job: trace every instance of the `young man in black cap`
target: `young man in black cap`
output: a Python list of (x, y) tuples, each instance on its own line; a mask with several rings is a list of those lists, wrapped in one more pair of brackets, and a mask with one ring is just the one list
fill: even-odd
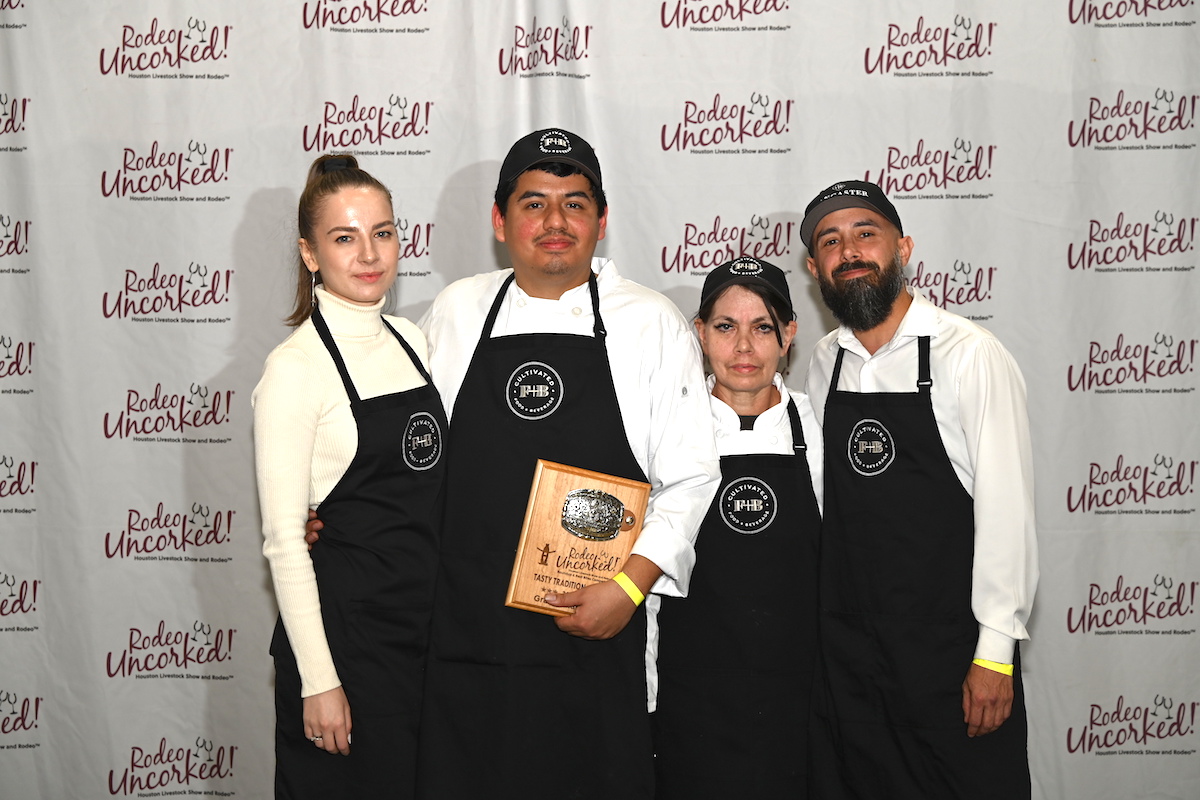
[[(821, 556), (821, 640), (829, 693), (827, 713), (833, 751), (848, 795), (863, 798), (1028, 798), (1031, 792), (1026, 749), (1026, 721), (1016, 642), (1024, 638), (1038, 576), (1031, 454), (1024, 379), (1010, 354), (986, 329), (936, 306), (905, 283), (902, 272), (914, 248), (893, 205), (875, 184), (848, 180), (823, 190), (807, 207), (800, 233), (809, 250), (808, 267), (841, 327), (820, 340), (813, 354), (806, 387), (822, 425), (826, 454), (824, 523)], [(838, 790), (827, 786), (822, 796), (836, 797)]]
[[(667, 299), (618, 275), (612, 261), (592, 258), (596, 244), (605, 234), (608, 213), (599, 164), (589, 143), (571, 132), (553, 129), (534, 132), (514, 144), (502, 166), (491, 218), (496, 238), (507, 246), (513, 269), (488, 272), (451, 284), (436, 298), (421, 324), (428, 338), (431, 372), (450, 413), (446, 512), (421, 734), (421, 787), (428, 798), (527, 797), (536, 794), (585, 798), (651, 798), (654, 786), (645, 672), (646, 616), (640, 600), (651, 592), (684, 595), (694, 559), (693, 541), (719, 477), (699, 351), (688, 323)], [(554, 619), (503, 605), (537, 458), (650, 482), (653, 487), (643, 529), (625, 568), (625, 578), (546, 598), (552, 604), (575, 607), (574, 615)]]

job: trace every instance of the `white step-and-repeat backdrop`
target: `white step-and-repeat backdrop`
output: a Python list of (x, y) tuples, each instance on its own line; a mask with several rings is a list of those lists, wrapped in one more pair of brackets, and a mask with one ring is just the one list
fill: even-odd
[(706, 269), (738, 254), (754, 254), (788, 269), (800, 311), (799, 353), (788, 381), (800, 387), (810, 345), (832, 325), (804, 268), (798, 222), (814, 192), (842, 178), (868, 178), (886, 187), (916, 242), (911, 279), (937, 303), (991, 327), (1019, 358), (1029, 382), (1037, 458), (1042, 578), (1026, 659), (1035, 796), (1042, 798), (1200, 798), (1197, 467), (1200, 451), (1197, 396), (1200, 46), (1196, 0), (842, 0), (544, 0), (486, 3), (461, 0), (113, 0), (103, 3), (0, 0), (0, 793), (6, 800), (197, 795), (260, 799), (271, 792), (273, 718), (268, 640), (275, 614), (258, 526), (248, 401), (267, 351), (284, 336), (295, 247), (295, 207), (308, 162), (321, 151), (349, 150), (393, 189), (403, 249), (394, 308), (414, 318), (450, 280), (504, 265), (488, 221), (497, 167), (511, 141), (536, 127), (565, 126), (588, 137), (600, 155), (612, 209), (602, 253), (692, 314)]

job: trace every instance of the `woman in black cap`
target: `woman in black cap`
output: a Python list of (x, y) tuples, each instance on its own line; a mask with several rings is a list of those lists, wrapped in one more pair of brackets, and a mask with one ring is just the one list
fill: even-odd
[(820, 430), (806, 394), (788, 391), (778, 370), (786, 358), (797, 328), (784, 272), (769, 263), (745, 256), (717, 267), (706, 278), (695, 323), (710, 372), (708, 384), (722, 474), (721, 487), (701, 527), (690, 591), (687, 599), (663, 598), (659, 612), (657, 709), (654, 714), (657, 796), (661, 800), (737, 797), (807, 797), (807, 727), (816, 654), (817, 594), (816, 588), (822, 459)]

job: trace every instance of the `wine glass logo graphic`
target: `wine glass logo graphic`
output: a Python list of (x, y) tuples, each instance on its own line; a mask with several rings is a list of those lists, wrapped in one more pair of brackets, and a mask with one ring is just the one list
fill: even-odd
[(1173, 337), (1167, 334), (1156, 332), (1154, 337), (1155, 345), (1151, 352), (1158, 356), (1159, 354), (1158, 346), (1163, 345), (1166, 349), (1165, 355), (1169, 353), (1174, 341)]
[(188, 30), (184, 38), (192, 40), (191, 32), (196, 31), (199, 35), (198, 40), (201, 44), (205, 43), (204, 35), (207, 28), (207, 22), (190, 16), (187, 23)]
[(752, 92), (750, 96), (750, 104), (752, 109), (758, 106), (762, 105), (762, 111), (761, 116), (764, 118), (770, 117), (767, 111), (770, 103), (769, 96), (764, 93)]
[(956, 259), (953, 266), (954, 274), (951, 278), (951, 282), (959, 283), (957, 275), (963, 275), (963, 283), (970, 283), (969, 277), (972, 270), (972, 265), (968, 262), (963, 261)]
[(200, 279), (200, 288), (207, 288), (207, 283), (206, 279), (208, 272), (208, 267), (191, 261), (188, 268), (189, 275), (186, 281), (187, 284), (193, 285), (193, 276), (198, 276)]
[(958, 31), (961, 29), (963, 33), (961, 38), (970, 38), (970, 30), (972, 26), (972, 20), (964, 16), (956, 14), (954, 22), (954, 32), (951, 34), (952, 38), (960, 38)]
[(402, 242), (407, 242), (408, 240), (407, 232), (410, 226), (409, 221), (405, 218), (401, 218), (397, 217), (395, 221), (395, 226), (400, 233)]
[(963, 161), (969, 161), (969, 155), (972, 149), (972, 145), (970, 141), (956, 137), (954, 144), (954, 151), (950, 157), (957, 162), (960, 151), (963, 155)]
[(17, 712), (15, 703), (19, 696), (14, 692), (4, 690), (0, 692), (0, 713), (2, 713), (2, 707), (6, 702), (10, 708), (9, 714), (14, 716)]
[(406, 110), (409, 104), (408, 98), (393, 94), (389, 94), (389, 107), (386, 113), (389, 117), (394, 115), (393, 108), (399, 111), (399, 118), (403, 120), (407, 119)]
[(1155, 93), (1155, 102), (1152, 107), (1155, 111), (1159, 110), (1159, 102), (1166, 102), (1166, 109), (1160, 109), (1166, 113), (1171, 113), (1175, 97), (1175, 93), (1166, 89), (1156, 88)]
[(1174, 705), (1174, 699), (1156, 694), (1154, 701), (1155, 708), (1151, 713), (1152, 716), (1159, 717), (1158, 710), (1161, 709), (1165, 712), (1162, 716), (1169, 717), (1171, 709)]
[(11, 336), (6, 337), (0, 334), (0, 347), (3, 347), (6, 353), (5, 358), (9, 360), (12, 356), (12, 350), (13, 340)]
[(1160, 233), (1159, 228), (1159, 224), (1163, 224), (1167, 227), (1165, 232), (1169, 232), (1174, 222), (1174, 215), (1170, 213), (1156, 210), (1155, 215), (1155, 223), (1152, 229), (1155, 233)]
[(197, 503), (191, 504), (192, 514), (188, 522), (193, 525), (207, 526), (210, 507)]
[(205, 639), (204, 645), (207, 646), (211, 645), (211, 636), (212, 628), (211, 624), (205, 623), (198, 620), (193, 624), (193, 641), (198, 641), (201, 633)]
[(213, 760), (212, 753), (214, 746), (213, 740), (207, 739), (199, 735), (195, 741), (195, 752), (196, 758), (200, 758), (202, 752), (207, 754), (206, 762), (210, 762)]
[(7, 479), (13, 479), (14, 475), (12, 469), (15, 464), (14, 459), (8, 455), (0, 456), (0, 467), (6, 468), (7, 472)]
[(191, 396), (188, 401), (188, 405), (194, 406), (197, 405), (197, 398), (199, 398), (199, 405), (202, 410), (208, 407), (207, 401), (210, 391), (206, 386), (193, 383), (190, 386), (190, 392)]
[(1173, 586), (1173, 579), (1167, 576), (1161, 576), (1156, 574), (1154, 581), (1154, 588), (1151, 592), (1151, 595), (1158, 597), (1157, 591), (1160, 587), (1164, 589), (1167, 598), (1170, 598), (1170, 591)]
[(761, 228), (761, 233), (760, 238), (764, 240), (769, 240), (768, 232), (770, 225), (769, 217), (752, 214), (750, 227), (752, 232)]
[(11, 598), (16, 596), (15, 590), (16, 580), (16, 576), (12, 574), (0, 573), (0, 582), (0, 586), (7, 586), (9, 590), (8, 596)]
[(1154, 458), (1154, 468), (1151, 472), (1152, 475), (1158, 476), (1158, 469), (1161, 465), (1168, 473), (1173, 466), (1174, 462), (1173, 458), (1168, 457), (1157, 453)]
[(193, 162), (191, 157), (193, 153), (197, 154), (200, 158), (200, 166), (207, 166), (206, 155), (208, 151), (208, 145), (194, 140), (189, 140), (188, 147), (188, 153), (184, 160), (191, 164)]
[(11, 231), (12, 219), (11, 215), (6, 216), (0, 213), (0, 227), (4, 227), (4, 234), (2, 238), (8, 239)]

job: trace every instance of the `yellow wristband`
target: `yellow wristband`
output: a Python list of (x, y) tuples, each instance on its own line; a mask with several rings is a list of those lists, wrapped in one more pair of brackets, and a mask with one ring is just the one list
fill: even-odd
[(612, 580), (618, 584), (627, 594), (634, 603), (635, 607), (640, 605), (645, 599), (643, 594), (632, 580), (623, 571), (613, 576)]
[(989, 670), (997, 672), (1012, 677), (1014, 670), (1013, 664), (1004, 664), (983, 659), (975, 658), (972, 663), (980, 666)]

